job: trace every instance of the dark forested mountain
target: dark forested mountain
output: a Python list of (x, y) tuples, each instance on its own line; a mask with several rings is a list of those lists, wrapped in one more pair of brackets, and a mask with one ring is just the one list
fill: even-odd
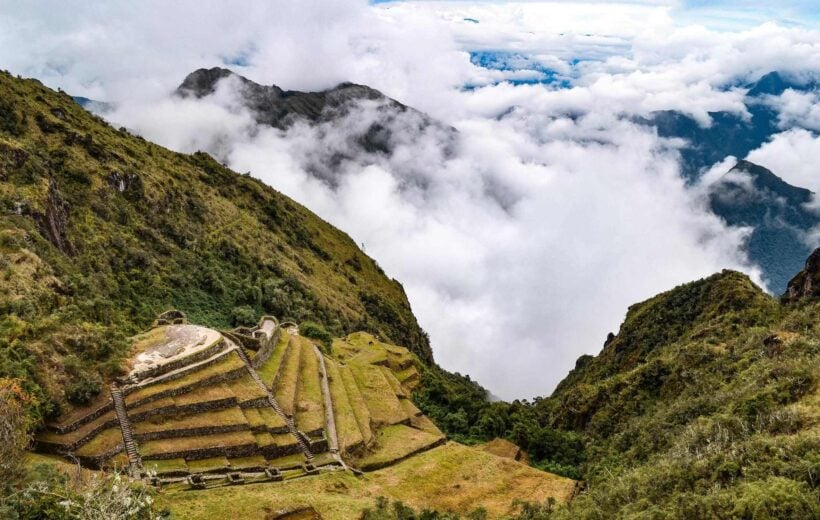
[(412, 148), (418, 146), (425, 134), (433, 133), (445, 156), (450, 154), (455, 143), (456, 130), (367, 86), (350, 83), (343, 83), (325, 91), (307, 92), (284, 90), (275, 85), (268, 86), (260, 85), (225, 68), (198, 69), (188, 75), (175, 92), (183, 98), (204, 98), (215, 93), (223, 81), (233, 82), (226, 86), (237, 95), (242, 105), (250, 111), (257, 124), (283, 130), (287, 130), (300, 123), (309, 125), (322, 141), (322, 146), (312, 150), (304, 159), (304, 167), (314, 176), (332, 185), (336, 186), (342, 165), (348, 161), (363, 165), (371, 164), (390, 157), (398, 147)]
[(779, 293), (785, 291), (787, 282), (801, 266), (811, 250), (808, 237), (809, 231), (820, 223), (820, 212), (808, 206), (812, 202), (813, 193), (808, 190), (790, 185), (766, 168), (747, 161), (741, 161), (709, 188), (709, 200), (712, 211), (726, 221), (729, 225), (751, 227), (752, 231), (745, 246), (751, 260), (761, 266), (772, 290)]
[(696, 180), (704, 169), (731, 156), (742, 158), (753, 150), (758, 148), (774, 134), (783, 130), (778, 127), (778, 112), (767, 101), (766, 96), (779, 96), (787, 89), (802, 91), (810, 91), (818, 88), (815, 82), (799, 82), (787, 78), (775, 71), (765, 75), (756, 82), (745, 86), (748, 90), (745, 99), (746, 107), (751, 117), (744, 118), (737, 114), (728, 112), (709, 112), (713, 123), (705, 128), (690, 116), (678, 111), (659, 111), (641, 122), (655, 127), (661, 137), (686, 139), (687, 143), (681, 150), (681, 166), (684, 176), (690, 181)]

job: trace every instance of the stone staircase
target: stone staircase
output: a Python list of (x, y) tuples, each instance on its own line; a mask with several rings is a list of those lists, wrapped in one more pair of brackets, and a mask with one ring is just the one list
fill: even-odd
[(239, 355), (245, 363), (249, 373), (256, 383), (266, 392), (268, 402), (273, 410), (281, 417), (285, 420), (289, 433), (295, 438), (308, 462), (312, 461), (314, 457), (310, 449), (310, 442), (305, 433), (296, 428), (293, 418), (284, 412), (268, 387), (264, 383), (261, 378), (251, 364), (245, 353), (244, 353), (240, 347), (237, 351)]
[(111, 394), (115, 410), (120, 426), (124, 443), (125, 450), (129, 460), (129, 472), (133, 478), (138, 478), (141, 476), (142, 468), (142, 463), (140, 455), (133, 437), (133, 433), (131, 427), (128, 417), (121, 389), (116, 385), (111, 385)]

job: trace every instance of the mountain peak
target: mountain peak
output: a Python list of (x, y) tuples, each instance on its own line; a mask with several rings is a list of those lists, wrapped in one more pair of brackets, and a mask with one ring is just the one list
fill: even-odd
[(803, 269), (789, 281), (786, 293), (782, 296), (785, 301), (795, 301), (804, 297), (815, 297), (820, 296), (820, 248), (816, 248), (808, 258)]
[(812, 197), (812, 192), (807, 189), (791, 185), (767, 168), (746, 160), (739, 160), (719, 182), (731, 182), (727, 176), (732, 173), (742, 172), (748, 175), (751, 179), (753, 186), (759, 190), (766, 190), (777, 196), (786, 199), (791, 205), (798, 205), (806, 203), (810, 201)]
[(332, 88), (320, 91), (308, 92), (285, 90), (274, 84), (269, 86), (259, 84), (226, 68), (214, 67), (209, 69), (201, 68), (189, 74), (175, 91), (182, 97), (203, 98), (216, 92), (218, 84), (226, 78), (235, 78), (239, 85), (237, 92), (242, 102), (255, 116), (257, 123), (284, 129), (290, 126), (296, 119), (305, 119), (312, 123), (324, 121), (347, 113), (349, 104), (364, 100), (382, 101), (403, 112), (407, 107), (370, 87), (349, 82), (343, 82)]

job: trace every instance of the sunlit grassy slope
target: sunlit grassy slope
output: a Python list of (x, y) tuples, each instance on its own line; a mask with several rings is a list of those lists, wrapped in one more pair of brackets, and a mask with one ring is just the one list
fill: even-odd
[(376, 496), (386, 496), (416, 506), (467, 513), (479, 507), (485, 507), (492, 518), (499, 518), (509, 511), (512, 501), (518, 498), (541, 502), (552, 496), (559, 502), (566, 501), (574, 489), (574, 481), (542, 472), (522, 464), (455, 443), (449, 443), (387, 468), (356, 477), (349, 473), (338, 472), (284, 482), (211, 489), (203, 492), (168, 491), (160, 495), (160, 502), (174, 513), (188, 519), (222, 518), (226, 519), (261, 518), (273, 511), (311, 504), (327, 519), (356, 519), (364, 507), (372, 507)]

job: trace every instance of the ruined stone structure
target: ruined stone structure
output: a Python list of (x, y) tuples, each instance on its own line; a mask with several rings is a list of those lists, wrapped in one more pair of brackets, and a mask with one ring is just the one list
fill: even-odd
[[(443, 434), (409, 401), (409, 389), (419, 380), (413, 355), (401, 348), (379, 343), (371, 336), (359, 332), (335, 343), (333, 356), (325, 356), (311, 341), (298, 335), (298, 325), (288, 322), (285, 334), (275, 317), (265, 315), (256, 326), (220, 331), (190, 324), (183, 312), (172, 310), (159, 315), (151, 329), (135, 337), (126, 375), (110, 382), (109, 389), (88, 406), (65, 414), (36, 436), (37, 450), (75, 457), (86, 467), (126, 470), (135, 476), (148, 477), (156, 484), (180, 483), (196, 489), (258, 481), (276, 481), (325, 471), (380, 467), (391, 461), (388, 451), (396, 461), (444, 442)], [(404, 447), (402, 437), (409, 439)]]

